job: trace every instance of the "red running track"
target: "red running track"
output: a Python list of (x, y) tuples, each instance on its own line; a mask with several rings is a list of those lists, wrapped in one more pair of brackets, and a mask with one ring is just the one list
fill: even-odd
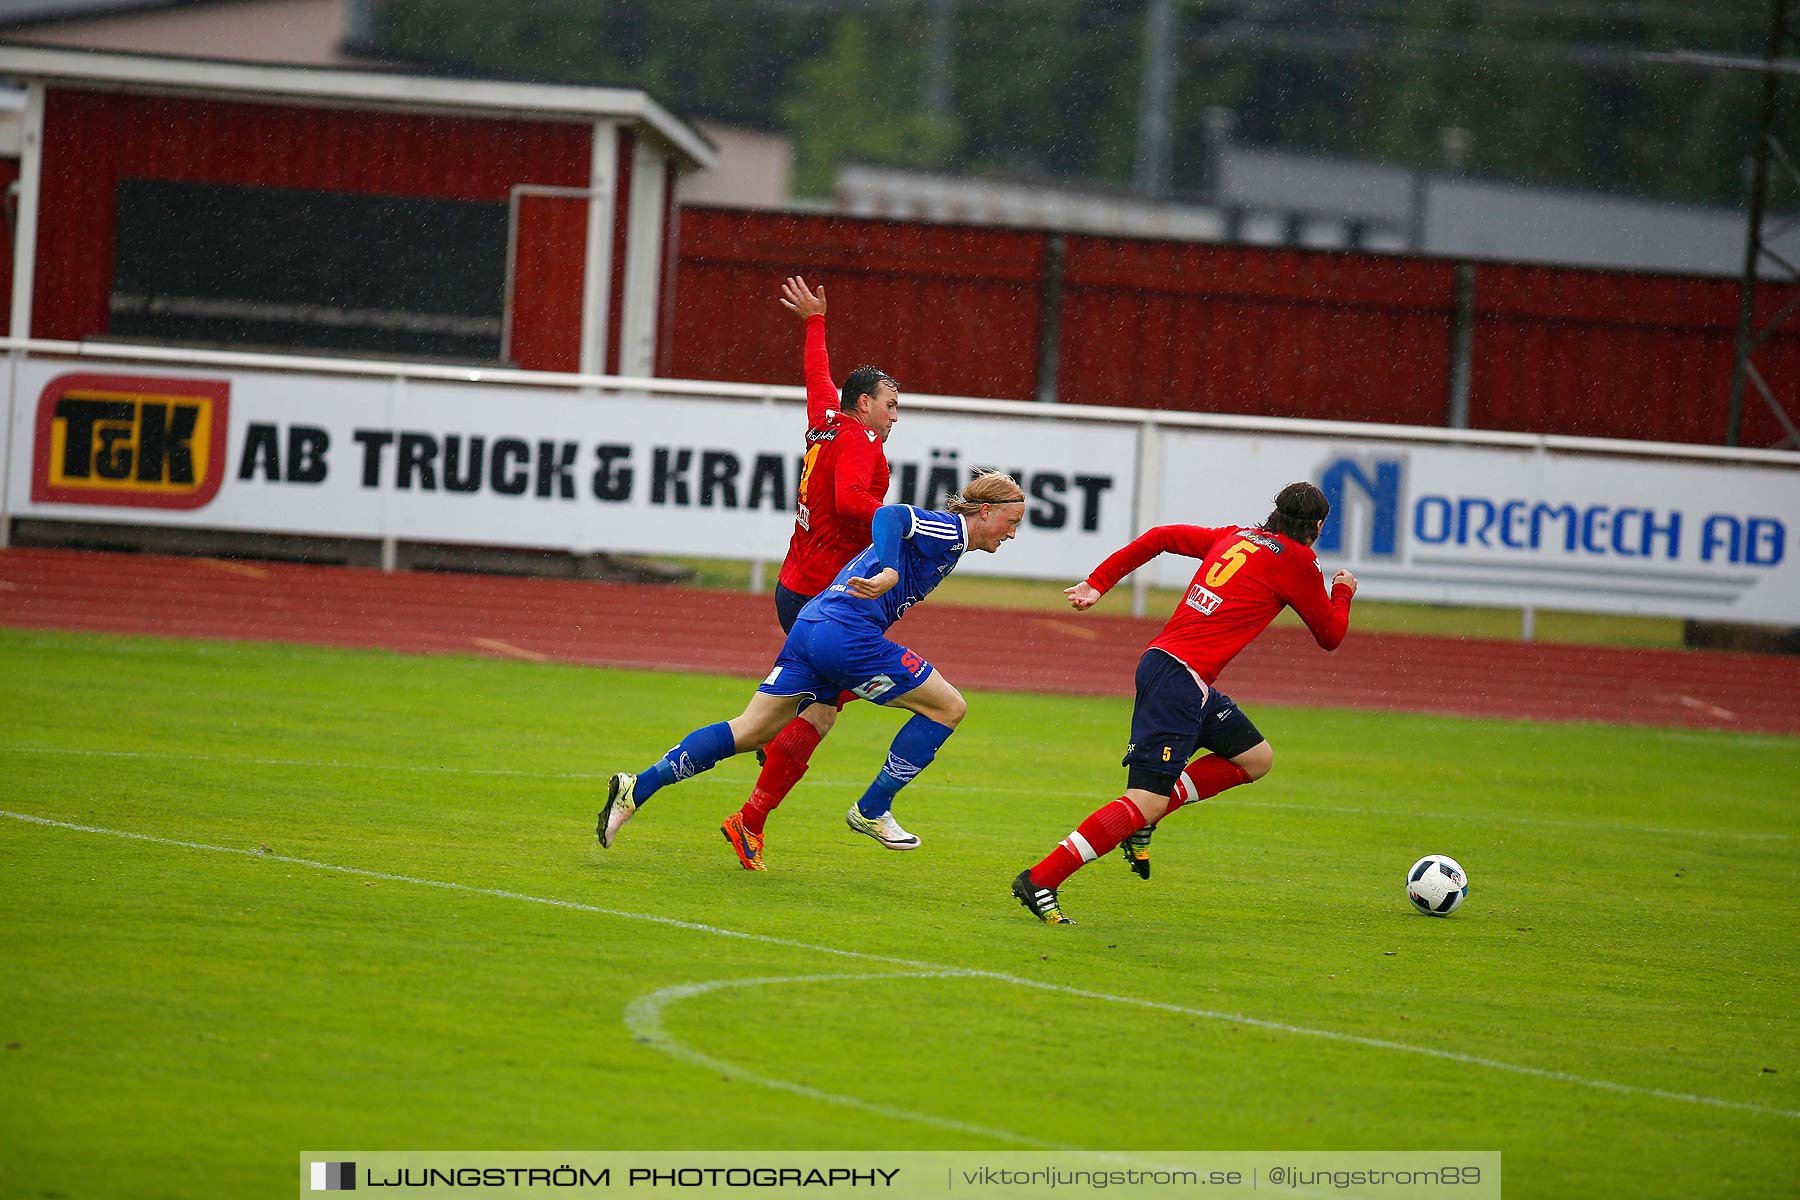
[[(673, 587), (364, 569), (62, 550), (0, 550), (0, 626), (379, 648), (416, 653), (463, 653), (608, 666), (703, 670), (754, 678), (766, 673), (781, 640), (770, 597)], [(1272, 628), (1233, 662), (1220, 684), (1242, 702), (1800, 734), (1800, 659), (1720, 652), (1648, 650), (1361, 633), (1353, 631), (1338, 652), (1325, 654), (1300, 629)], [(962, 688), (1129, 696), (1136, 657), (1162, 621), (1093, 613), (991, 610), (925, 604), (895, 627), (895, 637), (920, 651)]]

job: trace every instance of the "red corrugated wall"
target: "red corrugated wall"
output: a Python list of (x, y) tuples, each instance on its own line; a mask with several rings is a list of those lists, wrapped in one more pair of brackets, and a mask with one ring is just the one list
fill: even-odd
[(668, 373), (675, 377), (800, 384), (800, 331), (794, 317), (778, 304), (780, 281), (792, 273), (827, 287), (832, 368), (838, 380), (859, 364), (872, 363), (894, 375), (904, 391), (1014, 399), (1034, 398), (1045, 249), (1042, 235), (991, 229), (724, 209), (684, 208), (680, 215), (678, 272), (672, 322), (666, 323)]
[[(1449, 414), (1458, 263), (1432, 258), (1074, 236), (1066, 238), (1057, 351), (1057, 398), (1070, 403), (1442, 426)], [(682, 210), (671, 317), (662, 324), (661, 371), (676, 377), (798, 383), (795, 332), (772, 300), (782, 276), (795, 272), (836, 283), (832, 312), (834, 367), (839, 377), (862, 360), (884, 364), (915, 391), (1025, 399), (1037, 396), (1039, 340), (1051, 236), (1044, 233), (760, 211), (691, 208)], [(1470, 420), (1473, 428), (1718, 444), (1724, 441), (1738, 302), (1736, 280), (1481, 263), (1474, 265)], [(1800, 317), (1761, 348), (1756, 360), (1772, 390), (1793, 408), (1800, 395)], [(1753, 388), (1745, 398), (1742, 445), (1775, 446), (1785, 432)], [(1758, 322), (1765, 325), (1800, 289), (1765, 285), (1759, 291)]]
[[(1470, 410), (1473, 427), (1539, 433), (1711, 444), (1724, 443), (1741, 291), (1736, 280), (1509, 265), (1482, 265), (1477, 274)], [(1800, 401), (1800, 323), (1765, 344), (1754, 359), (1779, 396)], [(1753, 388), (1746, 391), (1742, 445), (1772, 446), (1784, 436), (1775, 417)], [(1797, 294), (1794, 287), (1758, 286), (1758, 327)]]
[[(1770, 385), (1777, 401), (1783, 403), (1788, 420), (1800, 425), (1800, 315), (1794, 315), (1800, 304), (1800, 286), (1775, 286), (1759, 285), (1754, 316), (1754, 328), (1764, 330), (1786, 310), (1786, 321), (1753, 353), (1751, 361)], [(1752, 384), (1747, 379), (1744, 394), (1742, 446), (1774, 447), (1786, 439), (1787, 431)], [(1706, 394), (1708, 406), (1721, 414), (1719, 426), (1722, 430), (1729, 405), (1729, 381), (1730, 359), (1724, 378)], [(1731, 344), (1735, 351), (1735, 327)]]
[[(43, 183), (32, 330), (38, 338), (81, 339), (107, 331), (116, 187), (122, 177), (432, 197), (505, 203), (513, 183), (587, 186), (591, 131), (587, 124), (518, 121), (311, 108), (122, 94), (53, 87), (46, 96)], [(543, 205), (544, 225), (521, 229), (521, 266), (515, 296), (519, 310), (534, 316), (516, 321), (512, 355), (521, 366), (574, 371), (578, 346), (580, 270), (586, 222), (561, 216), (553, 203)]]
[(510, 354), (512, 362), (533, 369), (575, 372), (579, 365), (582, 289), (587, 223), (585, 198), (527, 196), (520, 197), (519, 227), (514, 257), (516, 275)]
[(1063, 402), (1238, 414), (1437, 425), (1445, 422), (1455, 284), (1455, 265), (1435, 260), (1110, 238), (1072, 237), (1068, 241), (1057, 394)]

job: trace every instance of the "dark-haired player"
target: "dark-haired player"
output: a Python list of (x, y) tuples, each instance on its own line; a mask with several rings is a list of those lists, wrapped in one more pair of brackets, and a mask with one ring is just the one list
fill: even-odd
[[(1122, 764), (1129, 771), (1125, 794), (1090, 815), (1042, 861), (1014, 878), (1012, 892), (1027, 909), (1047, 923), (1070, 923), (1060, 910), (1058, 888), (1080, 867), (1121, 845), (1134, 873), (1149, 877), (1148, 843), (1157, 822), (1171, 811), (1265, 776), (1272, 765), (1272, 748), (1240, 708), (1212, 685), (1225, 666), (1287, 606), (1295, 609), (1322, 648), (1333, 651), (1345, 638), (1356, 580), (1349, 571), (1338, 571), (1327, 594), (1313, 548), (1331, 508), (1320, 488), (1298, 481), (1280, 490), (1270, 516), (1259, 526), (1163, 526), (1152, 529), (1106, 559), (1086, 580), (1064, 591), (1076, 611), (1086, 611), (1125, 576), (1163, 552), (1173, 552), (1202, 560), (1182, 601), (1139, 659), (1130, 742)], [(1196, 748), (1211, 751), (1189, 765)]]
[[(805, 321), (803, 364), (807, 395), (806, 451), (797, 492), (795, 526), (774, 593), (777, 615), (784, 633), (790, 632), (801, 609), (829, 586), (842, 568), (871, 542), (871, 519), (883, 502), (891, 472), (882, 447), (898, 418), (899, 397), (896, 381), (876, 367), (862, 365), (848, 375), (840, 392), (832, 380), (826, 346), (824, 285), (813, 292), (801, 276), (785, 279), (780, 303)], [(806, 773), (814, 750), (833, 726), (843, 699), (827, 697), (807, 705), (772, 738), (750, 798), (720, 826), (745, 870), (765, 870), (762, 853), (765, 820)]]

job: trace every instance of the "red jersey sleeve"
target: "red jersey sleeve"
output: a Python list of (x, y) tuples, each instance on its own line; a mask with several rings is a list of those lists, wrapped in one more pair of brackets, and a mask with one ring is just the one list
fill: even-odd
[(884, 501), (874, 486), (877, 468), (883, 460), (880, 438), (872, 430), (851, 420), (845, 420), (840, 437), (844, 442), (838, 459), (834, 482), (835, 507), (839, 514), (867, 524)]
[(1103, 595), (1134, 570), (1162, 553), (1171, 552), (1194, 558), (1205, 558), (1218, 538), (1231, 531), (1225, 528), (1203, 527), (1187, 525), (1169, 525), (1152, 528), (1101, 562), (1084, 582)]
[(1301, 618), (1320, 646), (1327, 651), (1336, 650), (1347, 634), (1352, 595), (1347, 584), (1338, 584), (1327, 594), (1317, 568), (1317, 559), (1309, 554), (1305, 559), (1296, 559), (1283, 598)]
[(807, 398), (808, 428), (817, 428), (826, 418), (828, 412), (839, 406), (840, 398), (831, 376), (826, 343), (825, 318), (821, 313), (806, 317), (803, 359), (803, 367)]

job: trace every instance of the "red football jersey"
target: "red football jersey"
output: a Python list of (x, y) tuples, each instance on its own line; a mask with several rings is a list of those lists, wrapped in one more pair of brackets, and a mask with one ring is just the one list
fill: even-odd
[(1329, 651), (1341, 644), (1347, 632), (1352, 593), (1347, 583), (1335, 586), (1328, 595), (1312, 547), (1255, 526), (1203, 527), (1172, 524), (1151, 529), (1105, 560), (1085, 581), (1103, 595), (1123, 577), (1161, 553), (1171, 552), (1202, 560), (1183, 599), (1150, 647), (1162, 649), (1192, 669), (1209, 685), (1247, 644), (1262, 632), (1285, 605), (1295, 609), (1321, 647)]
[(824, 316), (816, 315), (806, 318), (804, 360), (808, 413), (807, 448), (797, 493), (795, 527), (778, 580), (783, 586), (806, 597), (816, 595), (828, 587), (842, 567), (871, 543), (871, 517), (882, 504), (889, 482), (889, 469), (879, 433), (840, 411), (840, 393), (832, 380), (826, 348)]

